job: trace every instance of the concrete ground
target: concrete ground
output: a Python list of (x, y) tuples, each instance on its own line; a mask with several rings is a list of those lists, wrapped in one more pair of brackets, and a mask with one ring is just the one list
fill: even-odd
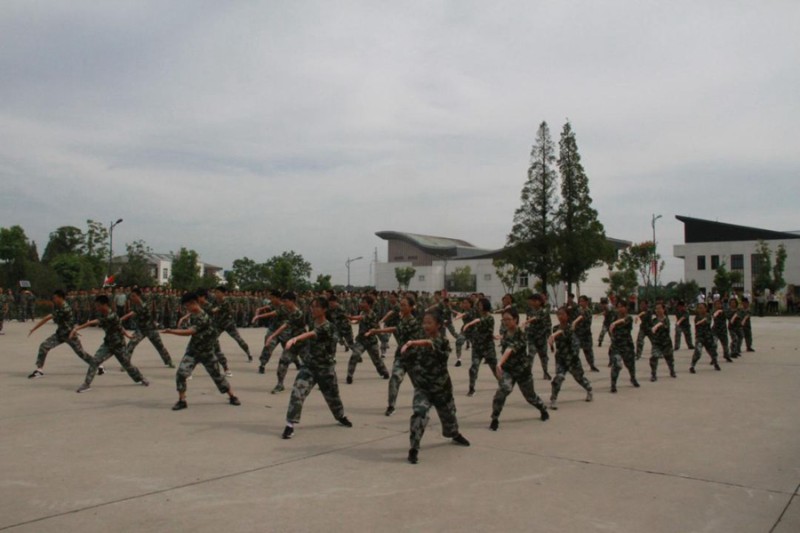
[[(798, 405), (800, 318), (763, 318), (754, 320), (756, 351), (715, 372), (704, 357), (695, 376), (688, 373), (689, 350), (677, 351), (679, 378), (670, 380), (662, 363), (660, 381), (651, 384), (646, 359), (639, 361), (640, 390), (622, 379), (619, 394), (610, 395), (608, 369), (588, 374), (595, 388), (595, 402), (585, 404), (583, 390), (569, 377), (562, 390), (559, 409), (544, 423), (516, 390), (509, 398), (497, 433), (487, 429), (495, 383), (486, 367), (481, 368), (477, 395), (466, 398), (468, 365), (452, 369), (461, 432), (473, 442), (470, 448), (455, 446), (441, 436), (438, 418), (433, 412), (417, 466), (406, 463), (412, 386), (404, 381), (396, 415), (385, 418), (387, 382), (379, 378), (368, 360), (358, 368), (354, 385), (343, 384), (347, 354), (338, 352), (340, 388), (352, 429), (337, 426), (318, 391), (312, 392), (293, 440), (280, 439), (290, 392), (270, 395), (275, 379), (275, 359), (261, 376), (227, 335), (221, 340), (235, 371), (231, 383), (243, 406), (230, 407), (201, 368), (189, 383), (189, 410), (171, 412), (175, 398), (174, 371), (162, 366), (152, 346), (144, 340), (133, 359), (153, 384), (148, 388), (134, 385), (112, 359), (89, 393), (75, 394), (87, 367), (64, 345), (50, 352), (43, 379), (29, 380), (38, 344), (53, 330), (49, 324), (26, 339), (31, 324), (6, 323), (0, 346), (4, 365), (0, 377), (0, 531), (29, 532), (102, 531), (427, 531), (800, 532), (800, 409)], [(101, 332), (89, 329), (81, 338), (91, 353), (101, 342)], [(263, 330), (241, 330), (255, 354), (263, 337)], [(165, 343), (177, 360), (186, 339), (167, 335)], [(547, 400), (550, 388), (536, 362), (536, 389)], [(597, 359), (606, 363), (605, 346)]]

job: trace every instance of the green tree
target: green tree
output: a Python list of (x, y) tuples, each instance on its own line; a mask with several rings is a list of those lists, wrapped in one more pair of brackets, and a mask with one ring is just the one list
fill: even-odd
[(77, 255), (82, 253), (84, 245), (84, 234), (80, 229), (74, 226), (62, 226), (50, 233), (48, 242), (42, 256), (42, 262), (49, 264), (61, 255)]
[(303, 256), (292, 251), (284, 252), (279, 256), (275, 256), (269, 259), (265, 264), (270, 282), (272, 286), (284, 290), (301, 291), (308, 290), (311, 286), (309, 279), (312, 272), (311, 264), (303, 258)]
[(455, 292), (467, 292), (474, 291), (475, 289), (474, 277), (469, 266), (465, 266), (454, 269), (451, 279), (452, 281), (452, 290)]
[(146, 287), (155, 285), (156, 281), (152, 274), (152, 269), (147, 259), (147, 254), (153, 253), (143, 240), (137, 240), (125, 245), (127, 253), (126, 262), (122, 264), (119, 271), (116, 275), (115, 281), (117, 285)]
[(650, 286), (654, 276), (653, 267), (653, 261), (656, 261), (656, 266), (660, 272), (663, 268), (663, 262), (659, 253), (654, 255), (655, 247), (652, 241), (646, 241), (634, 244), (628, 248), (620, 252), (617, 264), (618, 270), (631, 270), (636, 273), (644, 286)]
[(504, 257), (522, 270), (532, 273), (541, 281), (543, 286), (548, 286), (560, 263), (558, 256), (558, 221), (556, 217), (557, 205), (556, 191), (557, 181), (555, 148), (546, 122), (542, 122), (536, 136), (536, 141), (532, 148), (527, 180), (521, 192), (521, 206), (515, 211), (512, 229), (507, 239), (507, 247), (512, 249)]
[(756, 245), (757, 258), (753, 259), (760, 262), (757, 268), (757, 274), (753, 282), (753, 289), (757, 291), (762, 292), (768, 289), (772, 293), (776, 292), (785, 287), (786, 283), (783, 276), (787, 257), (787, 253), (784, 245), (780, 244), (777, 248), (775, 254), (775, 260), (773, 265), (773, 253), (768, 242), (760, 239)]
[(505, 292), (510, 294), (514, 292), (519, 279), (520, 269), (512, 262), (506, 258), (497, 258), (492, 261), (497, 276), (503, 286)]
[(411, 281), (416, 273), (416, 269), (410, 267), (396, 267), (395, 272), (396, 278), (398, 282), (398, 287), (407, 291)]
[(558, 166), (561, 178), (561, 202), (556, 213), (558, 222), (559, 272), (561, 280), (567, 284), (567, 292), (572, 293), (572, 286), (584, 280), (587, 271), (602, 261), (607, 261), (613, 257), (614, 250), (607, 240), (603, 226), (598, 219), (597, 211), (592, 207), (592, 201), (589, 191), (588, 178), (581, 163), (574, 131), (568, 121), (562, 131), (559, 146)]
[(0, 228), (0, 261), (2, 265), (2, 282), (5, 287), (17, 286), (19, 281), (27, 278), (26, 268), (31, 259), (31, 244), (21, 226), (16, 225), (8, 228)]
[(602, 281), (608, 284), (607, 295), (615, 294), (620, 298), (625, 298), (635, 293), (638, 285), (637, 274), (635, 270), (628, 269), (626, 270), (617, 270), (610, 273), (608, 277), (602, 279)]
[(743, 277), (742, 272), (738, 271), (728, 271), (726, 267), (726, 263), (722, 262), (716, 270), (714, 278), (714, 285), (721, 294), (732, 294), (734, 288), (742, 283)]
[(247, 257), (243, 257), (234, 261), (232, 265), (232, 269), (226, 277), (230, 286), (235, 286), (244, 291), (255, 291), (266, 290), (270, 285), (270, 273), (265, 264), (259, 263)]
[(177, 254), (173, 254), (172, 270), (170, 279), (170, 283), (173, 288), (184, 290), (192, 290), (196, 288), (200, 280), (200, 267), (198, 263), (198, 254), (193, 250), (188, 250), (182, 246)]
[(318, 292), (332, 290), (331, 275), (327, 275), (319, 274), (316, 279), (313, 289)]

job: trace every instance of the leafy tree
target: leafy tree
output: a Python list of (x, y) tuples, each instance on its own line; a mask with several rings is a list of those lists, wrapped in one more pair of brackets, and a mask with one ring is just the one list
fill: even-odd
[(61, 254), (51, 261), (50, 266), (56, 273), (63, 287), (69, 290), (87, 290), (98, 286), (98, 282), (93, 264), (87, 257), (76, 254)]
[(722, 262), (716, 270), (714, 278), (714, 285), (721, 294), (731, 294), (735, 286), (741, 283), (743, 277), (741, 272), (737, 271), (728, 271), (726, 267), (726, 263)]
[(316, 279), (316, 281), (314, 284), (314, 290), (318, 292), (332, 290), (331, 275), (325, 275), (319, 274)]
[(309, 280), (312, 272), (311, 264), (303, 258), (303, 256), (292, 251), (284, 252), (279, 256), (275, 256), (271, 258), (264, 264), (267, 270), (269, 279), (272, 286), (284, 290), (300, 291), (307, 290), (312, 286)]
[(127, 256), (126, 262), (122, 264), (120, 269), (116, 276), (116, 281), (117, 285), (132, 286), (136, 285), (141, 287), (152, 286), (156, 284), (156, 280), (153, 276), (151, 267), (147, 259), (146, 255), (153, 252), (148, 245), (142, 240), (137, 240), (133, 242), (126, 244)]
[(170, 280), (171, 287), (182, 290), (192, 290), (197, 287), (200, 280), (200, 267), (198, 263), (198, 254), (193, 250), (188, 250), (183, 246), (179, 251), (177, 255), (173, 254), (172, 270)]
[(536, 136), (536, 141), (532, 148), (527, 180), (521, 192), (521, 206), (515, 211), (512, 229), (507, 238), (507, 247), (511, 248), (506, 258), (522, 270), (528, 271), (538, 277), (544, 286), (548, 286), (559, 266), (558, 251), (558, 221), (556, 217), (557, 203), (556, 193), (557, 175), (554, 166), (556, 161), (554, 144), (550, 137), (549, 129), (546, 122), (542, 122)]
[(607, 278), (603, 278), (602, 281), (608, 284), (607, 295), (614, 294), (621, 298), (625, 298), (635, 293), (638, 285), (637, 274), (635, 270), (629, 269), (624, 270), (619, 270), (611, 272)]
[(265, 290), (270, 286), (269, 270), (264, 264), (260, 264), (247, 257), (244, 257), (233, 262), (229, 277), (226, 276), (229, 285), (238, 287), (240, 290), (251, 291)]
[(512, 262), (507, 258), (497, 258), (493, 260), (493, 265), (495, 268), (495, 272), (503, 287), (506, 293), (514, 293), (517, 284), (519, 279), (520, 269)]
[(642, 285), (649, 286), (653, 277), (653, 261), (656, 261), (656, 265), (660, 272), (663, 268), (664, 264), (659, 254), (654, 255), (655, 247), (652, 241), (647, 241), (635, 244), (630, 247), (620, 252), (617, 264), (618, 270), (632, 270), (641, 278)]
[(74, 226), (63, 226), (50, 233), (48, 243), (45, 248), (42, 258), (42, 262), (49, 264), (59, 256), (67, 254), (72, 255), (77, 255), (82, 253), (84, 244), (84, 236), (82, 231), (78, 228)]
[(395, 272), (396, 278), (398, 282), (398, 287), (407, 291), (411, 281), (416, 273), (416, 269), (410, 267), (396, 267)]
[(769, 243), (763, 240), (759, 240), (756, 246), (757, 259), (760, 263), (757, 275), (753, 282), (753, 288), (757, 291), (762, 292), (767, 289), (772, 293), (776, 292), (783, 288), (786, 284), (785, 280), (783, 276), (787, 257), (787, 253), (784, 245), (780, 243), (775, 253), (775, 262), (773, 266), (773, 253), (770, 248)]
[(567, 284), (567, 293), (572, 292), (572, 285), (585, 279), (586, 272), (600, 262), (608, 260), (613, 257), (614, 250), (607, 240), (603, 225), (599, 222), (597, 212), (592, 206), (592, 200), (589, 191), (588, 178), (581, 163), (574, 131), (568, 121), (563, 128), (559, 145), (558, 167), (561, 175), (561, 202), (556, 213), (559, 230), (558, 240), (559, 252), (559, 271), (561, 280)]
[(469, 266), (455, 268), (451, 276), (452, 283), (451, 288), (454, 292), (465, 292), (474, 291), (475, 289), (474, 277)]
[(2, 262), (2, 270), (4, 286), (16, 286), (21, 279), (26, 279), (26, 266), (29, 260), (31, 253), (31, 244), (21, 226), (16, 225), (9, 228), (0, 228), (0, 262)]

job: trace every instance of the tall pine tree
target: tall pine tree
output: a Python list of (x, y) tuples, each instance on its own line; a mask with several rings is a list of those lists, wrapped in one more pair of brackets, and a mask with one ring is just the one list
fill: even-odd
[(598, 221), (597, 212), (593, 207), (589, 191), (588, 178), (581, 163), (575, 135), (570, 123), (566, 122), (560, 137), (558, 166), (561, 178), (561, 202), (557, 211), (557, 218), (559, 229), (558, 243), (559, 273), (563, 282), (567, 284), (568, 293), (572, 291), (572, 285), (579, 283), (584, 279), (586, 272), (601, 261), (606, 260), (613, 256), (613, 249), (607, 240), (603, 225)]
[(557, 180), (555, 148), (546, 122), (542, 122), (537, 132), (535, 143), (532, 148), (527, 180), (521, 192), (521, 206), (515, 211), (512, 229), (507, 239), (508, 253), (506, 259), (520, 268), (536, 276), (540, 279), (545, 290), (557, 274), (558, 261), (557, 256), (558, 249), (557, 242), (558, 229), (556, 216), (557, 204), (556, 190)]

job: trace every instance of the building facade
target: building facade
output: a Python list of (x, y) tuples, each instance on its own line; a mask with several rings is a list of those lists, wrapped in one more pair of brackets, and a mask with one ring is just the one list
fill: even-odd
[[(144, 255), (150, 268), (150, 272), (153, 278), (156, 279), (158, 285), (163, 286), (168, 285), (172, 272), (172, 264), (175, 257), (173, 254), (153, 253), (146, 253)], [(223, 268), (217, 266), (202, 262), (198, 258), (198, 265), (200, 269), (200, 276), (202, 277), (207, 273), (215, 275), (219, 280), (221, 285), (225, 282)], [(113, 264), (123, 264), (127, 262), (127, 255), (113, 257)]]

